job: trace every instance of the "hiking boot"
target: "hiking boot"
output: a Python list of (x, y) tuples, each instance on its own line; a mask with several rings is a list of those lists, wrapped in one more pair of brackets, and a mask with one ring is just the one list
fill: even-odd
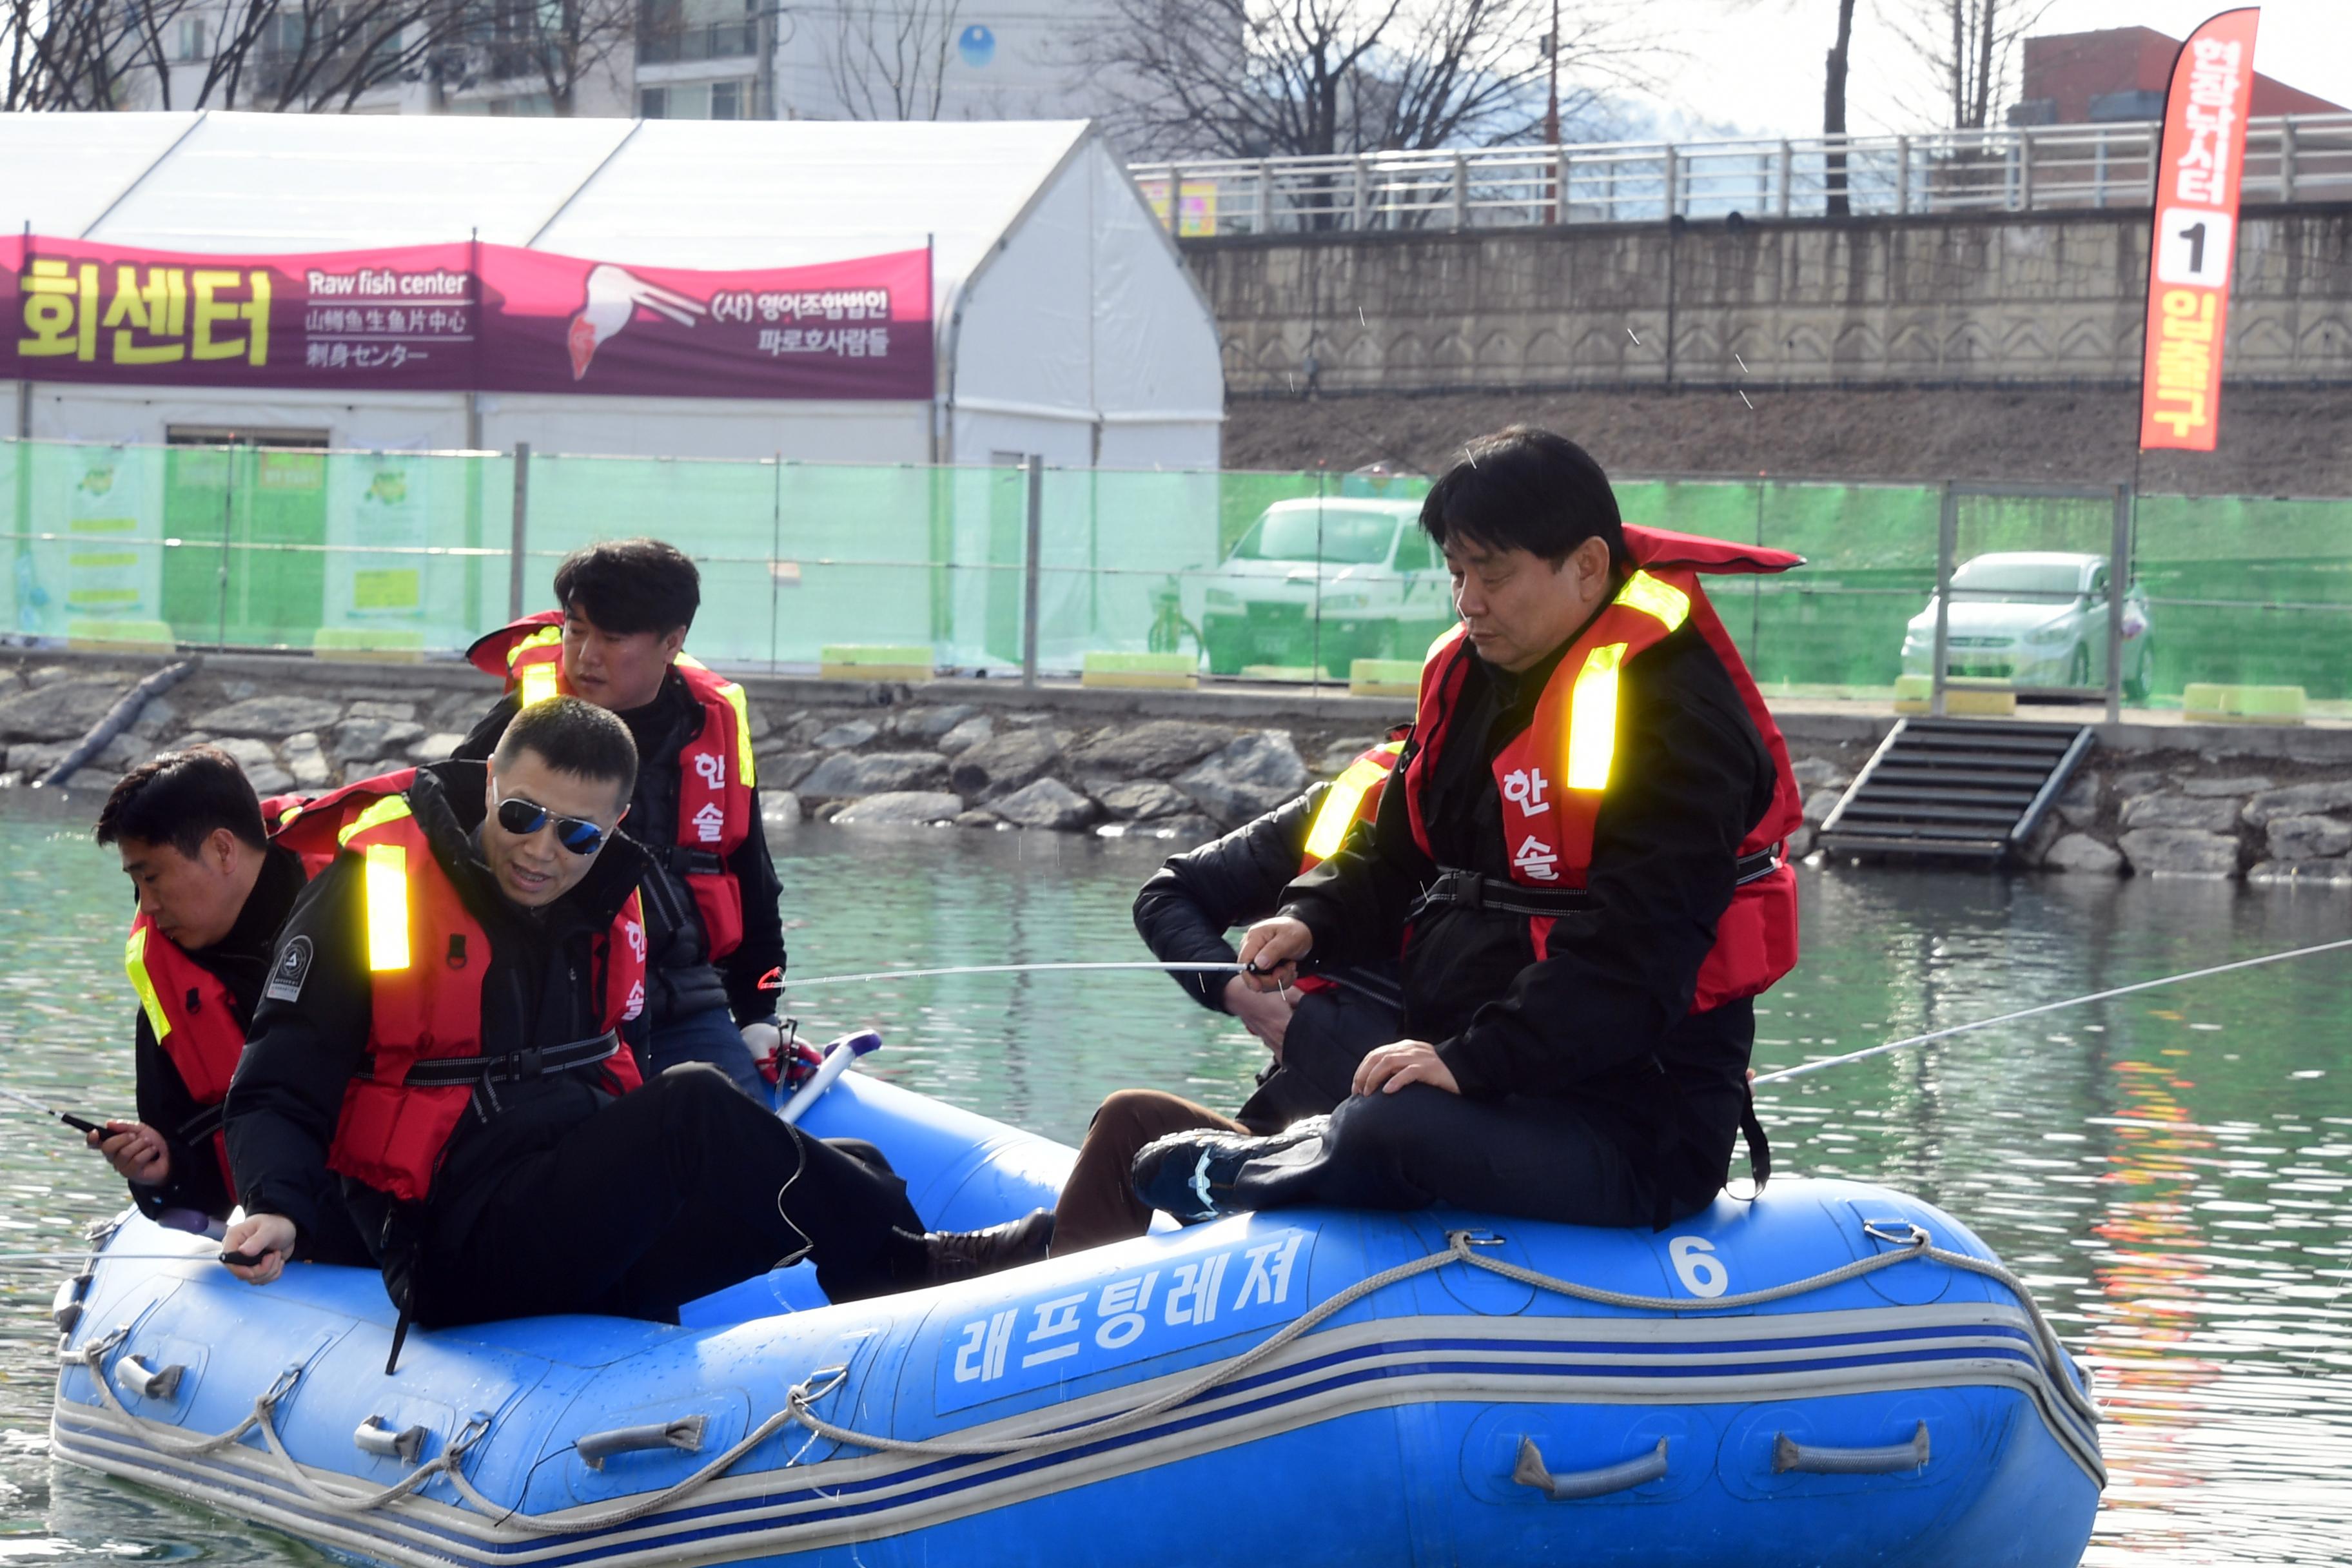
[(1040, 1207), (1022, 1218), (976, 1231), (927, 1233), (923, 1237), (928, 1283), (935, 1284), (971, 1279), (1044, 1260), (1047, 1256), (1055, 1226), (1054, 1211)]
[(1278, 1133), (1258, 1137), (1211, 1130), (1194, 1130), (1168, 1134), (1147, 1144), (1137, 1153), (1130, 1171), (1132, 1186), (1141, 1200), (1189, 1226), (1237, 1211), (1229, 1202), (1232, 1187), (1243, 1166), (1321, 1137), (1328, 1126), (1328, 1116), (1307, 1119)]

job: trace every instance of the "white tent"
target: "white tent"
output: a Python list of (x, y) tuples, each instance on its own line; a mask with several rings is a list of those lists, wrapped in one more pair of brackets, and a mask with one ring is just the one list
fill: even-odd
[(1004, 454), (1038, 453), (1058, 467), (1213, 468), (1219, 460), (1222, 380), (1213, 316), (1160, 226), (1102, 139), (1085, 122), (923, 123), (655, 121), (205, 113), (0, 116), (0, 222), (40, 235), (197, 253), (309, 251), (478, 238), (625, 264), (703, 268), (781, 268), (933, 246), (938, 375), (933, 398), (922, 403), (222, 390), (34, 383), (26, 410), (35, 437), (160, 444), (173, 428), (322, 429), (333, 447), (432, 449), (532, 446), (538, 452), (983, 464)]

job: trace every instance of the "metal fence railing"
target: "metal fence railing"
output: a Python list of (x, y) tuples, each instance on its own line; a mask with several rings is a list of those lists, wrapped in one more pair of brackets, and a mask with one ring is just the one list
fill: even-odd
[[(2135, 122), (2021, 127), (1888, 136), (1590, 144), (1132, 163), (1130, 171), (1170, 229), (1184, 237), (1337, 230), (1458, 229), (1714, 217), (1787, 218), (1825, 216), (1839, 194), (1853, 215), (1891, 215), (2149, 206), (2151, 203), (2158, 124)], [(2251, 204), (2352, 199), (2352, 113), (2263, 118), (2249, 122), (2242, 197)]]
[[(706, 661), (743, 669), (812, 670), (838, 644), (924, 648), (939, 669), (1071, 672), (1091, 653), (1176, 655), (1205, 676), (1343, 683), (1357, 658), (1415, 660), (1452, 619), (1448, 575), (1415, 524), (1426, 479), (1307, 472), (1156, 471), (668, 459), (494, 453), (358, 452), (0, 441), (0, 636), (16, 643), (210, 647), (451, 658), (516, 608), (541, 607), (562, 554), (594, 539), (661, 532), (702, 564), (704, 602), (692, 646)], [(1937, 584), (1966, 589), (1946, 617), (1947, 672), (2084, 691), (2116, 679), (2134, 704), (2178, 702), (2187, 682), (2304, 686), (2318, 712), (2352, 716), (2352, 500), (2123, 496), (2012, 487), (1620, 477), (1614, 486), (1626, 521), (1791, 550), (1808, 564), (1780, 577), (1716, 579), (1709, 591), (1768, 693), (1782, 696), (1885, 696), (1903, 674), (1932, 675)], [(2058, 559), (2013, 564), (2032, 579), (1972, 585), (1968, 563), (2015, 552), (2078, 556), (2076, 587)], [(2130, 568), (2118, 583), (2105, 571), (2124, 524)], [(2127, 616), (2121, 663), (2110, 663), (2116, 604)]]

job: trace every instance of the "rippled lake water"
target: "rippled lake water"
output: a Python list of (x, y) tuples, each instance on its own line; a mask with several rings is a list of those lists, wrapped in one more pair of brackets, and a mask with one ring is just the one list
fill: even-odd
[[(2352, 964), (2330, 955), (2085, 1006), (1791, 1082), (1762, 1101), (1780, 1169), (1853, 1176), (1907, 1189), (1961, 1215), (2033, 1284), (2072, 1348), (2094, 1368), (2112, 1479), (2087, 1563), (2271, 1564), (2344, 1562), (2352, 1518)], [(2164, 973), (2352, 935), (2352, 896), (2339, 890), (2253, 891), (2226, 884), (1834, 870), (1805, 870), (1806, 962), (1759, 1009), (1759, 1066), (1770, 1067)], [(963, 976), (809, 993), (796, 1009), (813, 1032), (874, 1023), (888, 1043), (872, 1071), (1071, 1142), (1102, 1093), (1129, 1083), (1174, 1088), (1214, 1105), (1239, 1101), (1261, 1047), (1154, 974)], [(963, 963), (1140, 957), (1127, 903), (1158, 856), (1144, 846), (1034, 835), (809, 829), (778, 838), (796, 974)], [(110, 856), (88, 845), (85, 820), (19, 800), (0, 821), (0, 1083), (88, 1110), (128, 1111), (131, 998), (120, 967), (125, 894)], [(56, 1270), (0, 1267), (0, 1560), (202, 1558), (231, 1568), (314, 1560), (307, 1548), (48, 1463), (45, 1435), (55, 1363), (46, 1314)], [(26, 1115), (0, 1110), (0, 1251), (69, 1247), (87, 1222), (121, 1206), (121, 1188), (71, 1136)]]

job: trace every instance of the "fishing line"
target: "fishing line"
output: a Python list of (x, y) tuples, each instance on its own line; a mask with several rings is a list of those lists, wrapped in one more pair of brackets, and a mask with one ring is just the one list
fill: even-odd
[(19, 1106), (55, 1119), (80, 1132), (103, 1132), (103, 1128), (86, 1120), (55, 1109), (22, 1092), (0, 1085), (0, 1097)]
[(977, 974), (1083, 971), (1146, 971), (1173, 973), (1244, 973), (1244, 966), (1237, 963), (1049, 962), (1042, 963), (953, 966), (942, 968), (906, 970), (786, 979), (786, 989), (870, 983), (891, 980)]
[(2352, 939), (2345, 939), (2147, 980), (1969, 1022), (1759, 1075), (1752, 1082), (1757, 1088), (1988, 1027), (2079, 1005), (2116, 998), (2159, 987), (2291, 960), (2352, 948)]

